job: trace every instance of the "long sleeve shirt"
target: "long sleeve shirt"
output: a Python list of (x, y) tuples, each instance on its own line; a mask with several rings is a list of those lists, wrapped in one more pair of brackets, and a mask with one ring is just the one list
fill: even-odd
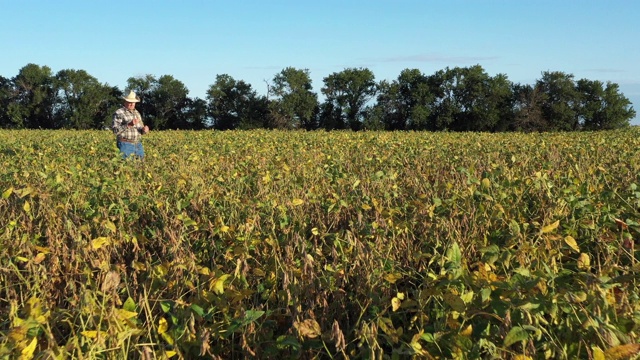
[[(140, 113), (136, 109), (132, 110), (123, 107), (117, 110), (116, 110), (113, 116), (112, 129), (113, 132), (119, 140), (121, 139), (132, 142), (139, 142), (143, 133), (144, 124), (143, 124)], [(135, 126), (128, 126), (136, 117), (140, 121)]]

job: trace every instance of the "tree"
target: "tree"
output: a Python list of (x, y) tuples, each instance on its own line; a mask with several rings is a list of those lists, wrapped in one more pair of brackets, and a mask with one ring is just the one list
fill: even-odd
[(264, 127), (268, 122), (268, 100), (263, 96), (258, 96), (256, 92), (251, 87), (251, 85), (243, 81), (237, 81), (232, 77), (226, 74), (216, 75), (216, 80), (207, 92), (207, 97), (209, 108), (209, 113), (213, 121), (213, 127), (220, 130), (235, 129), (247, 129)]
[(8, 113), (12, 127), (21, 128), (54, 128), (54, 121), (53, 110), (57, 101), (53, 83), (54, 79), (50, 68), (46, 66), (40, 66), (33, 64), (28, 64), (20, 70), (17, 76), (12, 79), (14, 89), (13, 90), (12, 102), (8, 108)]
[(290, 67), (284, 69), (273, 78), (273, 83), (269, 90), (275, 98), (271, 100), (270, 105), (274, 117), (281, 118), (288, 128), (303, 128), (309, 130), (317, 128), (317, 124), (316, 115), (318, 111), (318, 101), (317, 94), (312, 91), (312, 84), (308, 69), (301, 70)]
[(501, 119), (510, 114), (511, 85), (505, 75), (499, 74), (494, 77), (489, 76), (479, 64), (471, 67), (449, 69), (435, 74), (431, 82), (438, 87), (433, 91), (437, 94), (434, 108), (435, 122), (438, 127), (444, 125), (448, 128), (459, 131), (494, 131), (500, 125)]
[(629, 100), (619, 93), (618, 85), (608, 82), (605, 89), (603, 82), (584, 79), (580, 79), (576, 84), (576, 88), (580, 98), (579, 115), (584, 130), (604, 130), (622, 128), (628, 126), (631, 118), (635, 117), (635, 113)]
[(457, 115), (462, 111), (462, 107), (456, 94), (456, 90), (459, 74), (457, 68), (452, 70), (446, 67), (446, 69), (437, 71), (428, 78), (429, 86), (435, 97), (431, 113), (429, 122), (431, 130), (448, 130), (455, 123)]
[(12, 99), (13, 89), (12, 84), (10, 79), (0, 76), (0, 127), (5, 128), (10, 127), (12, 123), (11, 118), (9, 114), (9, 108), (12, 103)]
[(377, 102), (373, 114), (380, 114), (387, 130), (422, 130), (430, 128), (428, 123), (435, 97), (429, 87), (428, 77), (423, 74), (417, 69), (404, 69), (395, 81), (389, 83), (383, 80), (378, 86), (378, 91)]
[(108, 86), (99, 83), (97, 79), (90, 75), (85, 70), (60, 70), (55, 77), (55, 86), (58, 102), (55, 108), (55, 127), (60, 128), (87, 129), (98, 129), (105, 126), (105, 116), (115, 99), (111, 99), (112, 93), (112, 89)]
[(541, 79), (537, 81), (536, 85), (545, 96), (542, 108), (543, 115), (546, 121), (550, 125), (551, 130), (564, 131), (575, 131), (580, 129), (579, 114), (577, 110), (579, 105), (579, 97), (573, 79), (573, 75), (560, 72), (543, 72)]
[[(332, 104), (331, 110), (332, 118), (339, 120), (345, 119), (349, 128), (353, 130), (359, 130), (362, 125), (363, 113), (365, 109), (365, 105), (376, 95), (377, 91), (374, 74), (368, 69), (358, 68), (348, 68), (338, 73), (334, 73), (324, 78), (324, 86), (321, 90), (326, 97), (326, 101)], [(337, 118), (335, 111), (337, 111), (341, 116)], [(329, 108), (325, 106), (325, 110)]]
[(151, 104), (154, 108), (153, 125), (158, 129), (165, 129), (169, 128), (178, 129), (187, 122), (184, 118), (185, 114), (185, 110), (188, 103), (188, 90), (182, 82), (169, 75), (163, 75), (152, 86), (149, 96)]
[(198, 98), (193, 99), (187, 98), (186, 103), (183, 109), (182, 123), (176, 124), (176, 128), (194, 130), (199, 130), (211, 127), (210, 120), (208, 115), (207, 104), (205, 100)]
[(540, 88), (530, 85), (512, 84), (512, 98), (511, 102), (513, 111), (513, 121), (506, 129), (525, 132), (546, 131), (549, 129), (549, 125), (542, 113), (542, 108), (544, 100), (544, 94), (540, 93)]

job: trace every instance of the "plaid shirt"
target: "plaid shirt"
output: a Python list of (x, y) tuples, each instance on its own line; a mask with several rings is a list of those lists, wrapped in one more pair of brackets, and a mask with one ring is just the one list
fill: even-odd
[[(131, 111), (124, 107), (123, 107), (115, 111), (113, 117), (112, 130), (118, 139), (124, 139), (130, 141), (140, 141), (143, 131), (144, 123), (143, 125), (140, 113), (135, 109)], [(136, 118), (140, 121), (134, 126), (129, 127), (128, 124)]]

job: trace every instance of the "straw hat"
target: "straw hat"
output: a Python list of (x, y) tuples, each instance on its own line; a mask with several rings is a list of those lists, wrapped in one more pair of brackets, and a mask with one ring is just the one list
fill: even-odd
[(135, 103), (139, 102), (141, 100), (137, 96), (134, 91), (130, 91), (130, 92), (125, 98), (123, 95), (122, 99), (126, 101), (126, 102)]

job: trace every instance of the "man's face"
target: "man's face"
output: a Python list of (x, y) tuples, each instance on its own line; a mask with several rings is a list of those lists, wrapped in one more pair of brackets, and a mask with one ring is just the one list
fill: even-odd
[(136, 108), (135, 107), (136, 103), (134, 102), (126, 102), (125, 100), (125, 106), (128, 110), (132, 110)]

